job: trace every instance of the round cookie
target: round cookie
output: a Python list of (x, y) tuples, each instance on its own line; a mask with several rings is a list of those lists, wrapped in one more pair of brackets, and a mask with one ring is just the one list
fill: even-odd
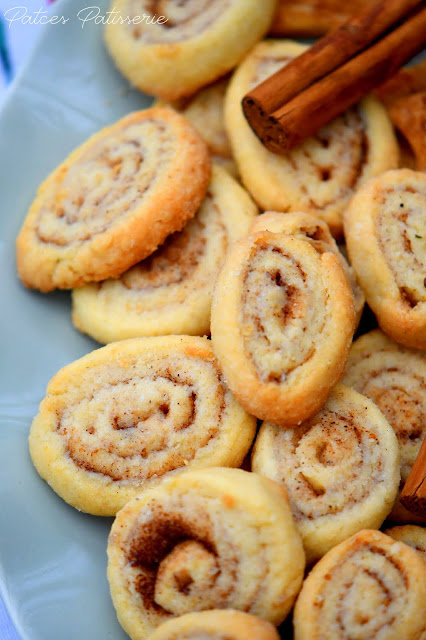
[(378, 531), (363, 530), (332, 549), (312, 569), (305, 581), (296, 604), (293, 617), (295, 640), (341, 640), (345, 638), (364, 640), (422, 640), (426, 631), (426, 578), (425, 563), (419, 554), (408, 546), (398, 542)]
[(351, 262), (366, 296), (367, 302), (374, 312), (382, 330), (394, 340), (405, 346), (426, 350), (426, 173), (403, 169), (388, 172), (372, 180), (357, 192), (346, 211), (344, 220), (346, 243)]
[(227, 609), (225, 610), (214, 610), (191, 613), (172, 619), (161, 624), (150, 637), (150, 640), (194, 640), (198, 639), (207, 640), (223, 640), (224, 636), (228, 640), (281, 640), (274, 626), (268, 622), (252, 615), (239, 611)]
[(206, 196), (194, 218), (179, 232), (169, 237), (156, 252), (118, 278), (95, 284), (90, 284), (73, 291), (73, 321), (76, 327), (101, 342), (107, 342), (140, 336), (176, 334), (203, 335), (210, 333), (210, 311), (214, 281), (230, 245), (236, 240), (246, 235), (257, 209), (245, 190), (221, 168), (215, 166)]
[[(117, 19), (106, 26), (105, 37), (108, 50), (120, 70), (133, 85), (146, 92), (168, 100), (190, 95), (220, 77), (233, 68), (269, 28), (277, 0), (243, 0), (187, 0), (183, 2), (168, 0), (153, 3), (149, 0), (113, 0), (110, 10), (116, 12)], [(138, 16), (147, 15), (152, 18), (154, 13), (165, 20), (141, 20), (135, 25)], [(126, 21), (127, 16), (131, 24), (119, 24), (120, 17)]]
[(306, 50), (306, 46), (290, 41), (266, 41), (258, 44), (239, 67), (231, 79), (225, 102), (225, 123), (242, 181), (262, 209), (283, 212), (302, 211), (319, 216), (328, 224), (334, 236), (340, 236), (342, 232), (342, 214), (355, 190), (370, 178), (398, 165), (398, 147), (392, 126), (384, 108), (376, 99), (369, 97), (284, 155), (277, 155), (267, 150), (252, 131), (242, 112), (241, 100), (248, 91), (282, 67), (286, 63)]
[[(351, 347), (342, 382), (368, 397), (379, 407), (396, 433), (400, 449), (401, 463), (401, 480), (400, 489), (402, 490), (417, 456), (426, 433), (426, 356), (420, 351), (411, 350), (403, 347), (394, 342), (379, 330), (374, 330), (358, 338)], [(389, 517), (390, 520), (398, 522), (416, 522), (417, 516), (405, 510), (398, 498)]]
[(296, 524), (302, 537), (308, 564), (317, 560), (333, 547), (363, 528), (379, 528), (393, 506), (399, 484), (399, 452), (397, 439), (391, 427), (374, 403), (355, 391), (338, 384), (332, 391), (320, 412), (294, 430), (284, 429), (272, 423), (263, 422), (256, 439), (252, 455), (252, 470), (266, 476), (286, 487)]
[(353, 269), (339, 249), (326, 223), (318, 217), (313, 215), (300, 212), (288, 213), (285, 214), (277, 212), (265, 212), (255, 218), (251, 228), (251, 233), (263, 230), (267, 230), (276, 233), (283, 233), (296, 236), (307, 241), (321, 254), (325, 252), (333, 252), (338, 257), (353, 292), (356, 317), (356, 324), (358, 325), (364, 308), (365, 300), (364, 294), (358, 283)]
[(213, 298), (211, 324), (212, 342), (228, 384), (245, 409), (257, 417), (284, 426), (294, 426), (314, 415), (321, 407), (343, 371), (354, 331), (355, 319), (353, 296), (340, 262), (334, 253), (326, 252), (320, 255), (309, 243), (296, 237), (264, 231), (260, 231), (236, 243), (227, 257), (216, 282)]
[(113, 515), (131, 499), (159, 482), (161, 478), (189, 469), (213, 466), (240, 466), (255, 435), (255, 418), (246, 414), (226, 387), (209, 341), (200, 337), (173, 336), (156, 338), (139, 338), (114, 343), (90, 353), (60, 370), (49, 383), (47, 393), (32, 424), (29, 439), (31, 457), (38, 472), (63, 499), (76, 508), (97, 515)]
[(302, 584), (305, 563), (302, 543), (293, 520), (285, 489), (265, 478), (241, 469), (202, 469), (178, 475), (162, 482), (151, 491), (131, 501), (119, 512), (111, 530), (108, 546), (108, 577), (113, 602), (121, 625), (133, 640), (145, 638), (159, 625), (172, 617), (209, 609), (237, 609), (278, 624), (286, 617)]
[(72, 288), (90, 282), (118, 276), (140, 260), (148, 256), (172, 233), (180, 229), (195, 213), (204, 197), (210, 177), (210, 159), (206, 146), (189, 122), (171, 109), (156, 108), (133, 113), (97, 133), (71, 154), (42, 184), (25, 220), (17, 239), (17, 266), (19, 275), (26, 286), (46, 291), (58, 288)]
[(398, 526), (385, 530), (384, 533), (396, 540), (402, 542), (417, 550), (426, 562), (426, 528), (424, 527), (413, 525), (404, 525), (402, 526)]
[[(212, 155), (212, 160), (227, 170), (233, 177), (237, 177), (237, 168), (232, 156), (232, 151), (225, 128), (223, 111), (225, 94), (230, 78), (225, 78), (205, 87), (191, 97), (175, 101), (169, 105), (175, 109), (189, 120), (206, 143)], [(158, 100), (153, 104), (167, 106), (165, 102)]]

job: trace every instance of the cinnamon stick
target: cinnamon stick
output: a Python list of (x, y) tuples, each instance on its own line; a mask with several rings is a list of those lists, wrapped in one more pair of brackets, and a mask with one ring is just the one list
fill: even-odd
[[(284, 68), (250, 92), (243, 100), (243, 110), (252, 128), (265, 145), (274, 152), (283, 153), (300, 142), (337, 116), (394, 73), (409, 59), (424, 48), (426, 41), (426, 9), (425, 0), (380, 0), (375, 4), (341, 27), (324, 38)], [(405, 21), (369, 47), (378, 38), (397, 21), (407, 16), (407, 12), (415, 8), (415, 12), (409, 15)]]
[(405, 484), (400, 496), (401, 503), (410, 511), (424, 518), (426, 523), (426, 437), (412, 468), (409, 476)]

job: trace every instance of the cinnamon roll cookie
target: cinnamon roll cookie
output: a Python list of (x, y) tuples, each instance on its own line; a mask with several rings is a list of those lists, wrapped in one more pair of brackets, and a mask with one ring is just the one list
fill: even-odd
[(254, 616), (240, 611), (226, 609), (189, 613), (162, 623), (148, 639), (153, 640), (222, 640), (226, 637), (226, 640), (281, 640), (273, 624)]
[(392, 126), (384, 108), (376, 99), (369, 97), (322, 129), (318, 133), (284, 155), (277, 155), (267, 150), (252, 131), (243, 114), (241, 100), (248, 91), (308, 48), (292, 41), (265, 41), (256, 46), (233, 75), (227, 93), (225, 103), (225, 122), (240, 175), (243, 182), (262, 209), (286, 212), (301, 211), (319, 216), (328, 223), (334, 236), (342, 235), (342, 213), (356, 189), (370, 178), (398, 165), (398, 148)]
[(336, 385), (320, 412), (295, 430), (283, 429), (272, 423), (264, 422), (257, 436), (252, 455), (252, 469), (286, 486), (296, 524), (302, 536), (308, 564), (314, 562), (330, 549), (361, 529), (368, 527), (379, 528), (392, 508), (399, 486), (399, 455), (397, 439), (391, 427), (374, 403), (355, 391), (342, 385)]
[(286, 617), (301, 586), (305, 562), (301, 540), (292, 518), (285, 489), (265, 478), (239, 469), (201, 469), (177, 475), (160, 483), (156, 488), (131, 501), (119, 512), (111, 530), (108, 546), (108, 577), (113, 601), (119, 621), (132, 640), (143, 640), (158, 626), (172, 617), (209, 609), (237, 609), (278, 624)]
[(345, 213), (345, 234), (349, 256), (368, 303), (376, 315), (380, 326), (391, 338), (405, 346), (426, 350), (426, 174), (405, 169), (401, 169), (387, 173), (372, 180), (358, 191)]
[[(402, 490), (417, 456), (426, 433), (426, 355), (421, 352), (404, 348), (391, 340), (379, 330), (374, 330), (355, 341), (351, 348), (342, 382), (368, 397), (379, 407), (396, 433), (400, 449), (401, 463), (401, 480), (400, 489)], [(389, 517), (392, 521), (402, 522), (416, 521), (416, 516), (405, 509), (398, 500)]]
[[(169, 100), (192, 94), (203, 86), (212, 82), (233, 68), (251, 48), (268, 30), (275, 10), (276, 0), (243, 0), (188, 0), (181, 2), (170, 0), (113, 0), (111, 7), (118, 19), (107, 24), (105, 36), (107, 47), (119, 69), (133, 85), (146, 92)], [(151, 19), (145, 20), (139, 19), (143, 14)]]
[(41, 185), (17, 239), (17, 266), (20, 277), (26, 286), (46, 291), (56, 288), (73, 288), (89, 282), (118, 276), (135, 263), (149, 255), (172, 233), (180, 229), (196, 212), (205, 194), (210, 176), (210, 163), (209, 154), (205, 144), (187, 120), (172, 110), (156, 108), (133, 113), (97, 133), (68, 157)]
[(256, 217), (251, 227), (251, 233), (263, 230), (267, 230), (276, 233), (282, 233), (298, 237), (307, 241), (321, 254), (325, 252), (332, 252), (338, 257), (352, 290), (354, 301), (356, 316), (358, 325), (362, 314), (365, 302), (365, 296), (356, 279), (354, 271), (344, 256), (340, 251), (338, 246), (330, 232), (328, 225), (318, 217), (313, 215), (299, 212), (289, 213), (285, 214), (276, 212), (267, 212)]
[(424, 527), (413, 525), (405, 525), (403, 526), (398, 526), (385, 530), (384, 533), (396, 540), (404, 543), (417, 550), (426, 562), (426, 528)]
[(425, 563), (419, 554), (408, 546), (398, 542), (378, 531), (364, 530), (353, 536), (328, 552), (312, 570), (306, 579), (295, 606), (294, 617), (295, 640), (339, 640), (346, 638), (361, 640), (422, 640), (426, 631), (426, 578)]
[(237, 177), (237, 169), (232, 156), (231, 148), (224, 124), (223, 110), (225, 93), (229, 82), (229, 77), (218, 81), (202, 89), (190, 98), (183, 98), (170, 104), (157, 100), (155, 105), (171, 106), (187, 118), (207, 144), (212, 156), (212, 160), (227, 170), (233, 177)]
[(126, 272), (120, 278), (86, 286), (73, 291), (73, 321), (78, 328), (101, 342), (109, 342), (126, 338), (141, 336), (176, 334), (204, 335), (210, 333), (210, 313), (213, 284), (230, 244), (247, 233), (257, 209), (245, 190), (221, 168), (214, 166), (212, 178), (205, 198), (195, 217), (179, 232), (171, 236), (155, 253)]
[(353, 296), (340, 262), (334, 253), (327, 252), (320, 254), (307, 242), (296, 237), (264, 231), (260, 231), (236, 243), (225, 261), (216, 282), (213, 298), (211, 328), (213, 345), (230, 388), (247, 411), (259, 418), (272, 421), (283, 426), (293, 426), (315, 414), (321, 407), (343, 371), (355, 324)]
[(32, 424), (29, 441), (32, 460), (38, 472), (64, 500), (78, 509), (97, 515), (113, 515), (130, 499), (158, 482), (161, 478), (189, 468), (216, 466), (239, 466), (250, 447), (255, 433), (255, 420), (240, 407), (225, 385), (209, 341), (199, 337), (174, 336), (165, 338), (141, 338), (114, 343), (87, 355), (59, 371), (49, 383), (46, 395)]

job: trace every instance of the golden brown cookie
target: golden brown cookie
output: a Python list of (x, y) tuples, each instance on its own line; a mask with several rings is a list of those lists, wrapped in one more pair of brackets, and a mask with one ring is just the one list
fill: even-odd
[[(223, 111), (225, 94), (230, 79), (226, 77), (202, 89), (193, 96), (174, 101), (170, 105), (188, 119), (206, 143), (212, 155), (212, 160), (227, 170), (233, 177), (237, 177), (237, 168), (232, 156), (232, 151), (225, 128)], [(155, 104), (165, 106), (169, 104), (158, 99)]]
[(211, 181), (205, 198), (195, 217), (179, 232), (169, 237), (163, 245), (151, 256), (133, 267), (118, 278), (73, 290), (73, 321), (77, 328), (104, 343), (131, 337), (174, 334), (205, 335), (210, 333), (210, 311), (214, 281), (227, 252), (234, 241), (246, 235), (257, 209), (245, 190), (221, 168), (214, 167)]
[(359, 282), (364, 291), (368, 303), (374, 312), (383, 331), (396, 341), (408, 347), (426, 350), (426, 174), (405, 169), (385, 173), (370, 181), (357, 192), (345, 213), (345, 234), (349, 256)]
[[(420, 351), (406, 349), (394, 342), (379, 330), (375, 330), (362, 336), (354, 342), (350, 350), (342, 382), (368, 397), (379, 407), (396, 433), (399, 445), (401, 458), (401, 482), (400, 489), (402, 489), (418, 454), (423, 440), (426, 435), (426, 355)], [(405, 509), (397, 499), (389, 519), (398, 522), (416, 522), (416, 516)]]
[(333, 547), (363, 528), (379, 528), (392, 508), (399, 486), (399, 451), (397, 439), (391, 427), (375, 404), (359, 393), (342, 385), (337, 385), (330, 394), (323, 408), (312, 418), (294, 430), (284, 429), (272, 423), (264, 422), (257, 436), (252, 455), (252, 467), (254, 471), (286, 486), (296, 524), (302, 536), (308, 564), (317, 560)]
[(340, 262), (334, 253), (326, 252), (320, 255), (309, 243), (296, 237), (264, 231), (260, 231), (236, 243), (225, 261), (216, 282), (213, 298), (211, 328), (213, 345), (228, 384), (245, 409), (259, 418), (285, 426), (294, 426), (315, 414), (321, 407), (343, 371), (355, 324), (353, 296)]
[(210, 160), (206, 145), (186, 119), (169, 109), (156, 108), (133, 113), (97, 133), (70, 155), (41, 185), (17, 239), (17, 264), (19, 276), (26, 286), (46, 291), (56, 288), (72, 288), (90, 282), (118, 276), (138, 261), (151, 254), (169, 234), (178, 230), (195, 214), (205, 194), (210, 176)]
[(144, 495), (129, 502), (119, 513), (112, 527), (108, 547), (108, 577), (111, 593), (120, 623), (133, 640), (144, 638), (160, 624), (173, 616), (209, 609), (238, 609), (278, 624), (286, 617), (301, 586), (305, 562), (302, 544), (291, 514), (285, 489), (265, 478), (239, 469), (205, 469), (176, 475)]
[[(119, 18), (129, 18), (130, 24), (119, 24), (120, 20), (107, 24), (105, 35), (107, 47), (119, 69), (133, 85), (146, 92), (169, 100), (192, 94), (202, 87), (216, 80), (234, 67), (251, 48), (268, 30), (275, 10), (276, 0), (243, 0), (187, 0), (183, 3), (172, 0), (113, 0), (111, 8)], [(136, 23), (138, 16), (149, 15), (150, 20), (140, 20)], [(162, 20), (151, 20), (154, 15)]]
[(284, 155), (277, 155), (267, 150), (252, 131), (243, 114), (241, 100), (248, 91), (308, 48), (304, 45), (289, 41), (266, 41), (258, 44), (245, 59), (235, 72), (230, 82), (225, 101), (225, 123), (242, 181), (262, 209), (285, 212), (302, 211), (319, 216), (327, 222), (334, 237), (342, 234), (342, 214), (354, 192), (370, 178), (398, 165), (398, 148), (392, 125), (383, 106), (376, 99), (369, 97)]
[(425, 563), (419, 554), (408, 546), (398, 542), (378, 531), (364, 530), (338, 545), (326, 554), (312, 570), (306, 579), (297, 601), (294, 613), (295, 640), (340, 640), (344, 638), (360, 640), (422, 640), (426, 631), (426, 578)]
[(227, 609), (225, 610), (215, 610), (189, 613), (162, 623), (150, 637), (150, 640), (225, 640), (273, 640), (281, 640), (274, 626), (268, 622), (252, 615), (239, 611)]
[(403, 542), (418, 551), (426, 562), (426, 528), (424, 527), (413, 525), (405, 525), (403, 526), (398, 526), (387, 529), (383, 532), (387, 535), (398, 541)]
[(266, 212), (255, 218), (251, 228), (251, 233), (263, 230), (267, 230), (276, 233), (283, 233), (295, 236), (306, 240), (321, 254), (325, 252), (333, 252), (338, 257), (353, 292), (357, 326), (363, 311), (365, 300), (364, 294), (356, 279), (354, 271), (340, 250), (329, 230), (328, 225), (318, 217), (313, 215), (300, 212), (288, 213)]
[(49, 383), (47, 393), (33, 422), (30, 434), (30, 453), (37, 471), (63, 499), (76, 508), (97, 515), (114, 515), (126, 502), (159, 482), (161, 478), (192, 468), (215, 466), (240, 466), (255, 435), (256, 419), (246, 414), (226, 387), (209, 341), (203, 338), (184, 336), (170, 336), (157, 338), (139, 338), (114, 343), (91, 353), (60, 370)]

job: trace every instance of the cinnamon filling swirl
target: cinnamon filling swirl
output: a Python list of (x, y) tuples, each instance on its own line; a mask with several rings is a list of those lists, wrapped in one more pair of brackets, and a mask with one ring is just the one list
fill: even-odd
[[(150, 363), (145, 363), (143, 374), (136, 372), (133, 378), (112, 381), (109, 385), (96, 384), (91, 394), (80, 398), (73, 404), (65, 408), (59, 416), (56, 431), (65, 440), (68, 454), (77, 467), (109, 477), (115, 481), (137, 482), (163, 475), (192, 461), (197, 452), (219, 436), (226, 404), (224, 383), (217, 368), (211, 363), (195, 359), (191, 362), (181, 360), (180, 372), (172, 373), (166, 363), (156, 362), (154, 357)], [(212, 404), (208, 411), (202, 404), (203, 385), (197, 375), (201, 367), (209, 382), (209, 398)]]
[(383, 190), (380, 205), (380, 212), (375, 219), (375, 225), (380, 249), (394, 277), (402, 299), (411, 309), (421, 302), (426, 302), (426, 281), (425, 277), (426, 269), (426, 226), (424, 220), (424, 200), (426, 196), (426, 192), (422, 193), (410, 186), (403, 185), (399, 188), (389, 188)]
[[(171, 0), (128, 0), (123, 10), (124, 14), (134, 18), (148, 13), (152, 20), (143, 21), (138, 24), (132, 24), (128, 25), (134, 39), (145, 44), (177, 43), (195, 37), (210, 28), (220, 17), (230, 4), (229, 0)], [(159, 23), (154, 21), (161, 16), (165, 19)]]
[[(314, 311), (325, 307), (325, 293), (316, 285), (313, 273), (307, 273), (300, 262), (293, 256), (276, 246), (269, 244), (266, 240), (256, 243), (251, 252), (245, 272), (241, 304), (241, 332), (244, 337), (245, 350), (263, 382), (283, 382), (289, 373), (310, 359), (315, 351), (315, 346), (309, 336), (320, 334), (324, 328), (325, 320), (323, 315)], [(297, 344), (297, 352), (293, 347)]]
[[(74, 164), (64, 169), (61, 177), (50, 193), (47, 193), (35, 224), (35, 231), (39, 240), (44, 243), (64, 247), (74, 243), (83, 243), (104, 232), (112, 225), (135, 210), (143, 197), (148, 195), (161, 171), (175, 153), (174, 138), (164, 123), (151, 119), (138, 123), (134, 123), (102, 138), (85, 150)], [(145, 144), (144, 140), (154, 138), (157, 142), (157, 151)]]

